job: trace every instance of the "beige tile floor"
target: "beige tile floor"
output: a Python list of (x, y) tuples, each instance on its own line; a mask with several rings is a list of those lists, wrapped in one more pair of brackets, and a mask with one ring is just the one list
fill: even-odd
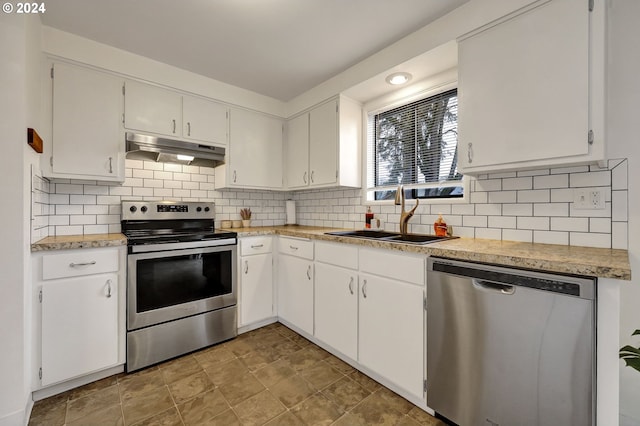
[(360, 425), (445, 425), (420, 409), (284, 326), (276, 323), (239, 336), (235, 339), (134, 373), (113, 376), (35, 403), (29, 425), (128, 425)]

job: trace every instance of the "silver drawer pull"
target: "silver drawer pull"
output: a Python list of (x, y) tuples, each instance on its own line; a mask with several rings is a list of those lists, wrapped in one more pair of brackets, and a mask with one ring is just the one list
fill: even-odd
[(366, 289), (367, 284), (367, 280), (365, 279), (363, 282), (362, 291), (363, 297), (366, 298), (367, 298)]
[(249, 267), (248, 260), (245, 260), (245, 264), (244, 273), (247, 274), (249, 269)]
[(106, 281), (107, 287), (107, 293), (106, 297), (109, 298), (113, 297), (112, 296), (112, 280), (110, 279)]
[(350, 294), (352, 295), (354, 294), (353, 287), (354, 277), (350, 277), (349, 288)]
[(256, 248), (261, 248), (265, 245), (263, 244), (259, 244), (255, 245), (251, 245), (251, 248), (255, 249)]
[(293, 250), (298, 250), (299, 248), (295, 246), (291, 245), (290, 244), (290, 249)]
[(309, 265), (307, 271), (307, 276), (310, 281), (311, 279), (311, 265)]
[(69, 264), (70, 267), (74, 267), (85, 266), (94, 265), (98, 262), (94, 261), (90, 261), (90, 262), (79, 263), (75, 263), (73, 262)]

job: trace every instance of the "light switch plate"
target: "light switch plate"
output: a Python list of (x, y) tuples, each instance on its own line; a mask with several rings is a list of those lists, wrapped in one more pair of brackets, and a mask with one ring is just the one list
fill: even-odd
[(600, 189), (594, 188), (583, 188), (579, 189), (574, 189), (574, 202), (573, 204), (575, 209), (594, 210), (601, 209), (605, 209), (605, 191)]

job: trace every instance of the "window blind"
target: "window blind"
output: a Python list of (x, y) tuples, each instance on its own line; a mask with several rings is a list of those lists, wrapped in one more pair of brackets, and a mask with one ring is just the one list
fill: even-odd
[(402, 184), (413, 191), (407, 195), (411, 198), (422, 198), (456, 196), (461, 196), (461, 184), (462, 176), (457, 170), (457, 88), (370, 116), (368, 123), (368, 188), (375, 190), (376, 195), (375, 199), (387, 199), (394, 195), (397, 185)]

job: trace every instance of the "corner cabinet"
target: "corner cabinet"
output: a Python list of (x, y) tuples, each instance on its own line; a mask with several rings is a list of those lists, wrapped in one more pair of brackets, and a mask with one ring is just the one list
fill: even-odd
[(42, 388), (103, 370), (124, 363), (124, 302), (123, 279), (121, 268), (125, 255), (123, 248), (107, 248), (103, 249), (80, 249), (35, 255), (34, 269), (35, 317), (34, 366), (37, 370), (35, 388)]
[(604, 136), (604, 25), (605, 5), (598, 1), (594, 10), (590, 11), (588, 2), (581, 0), (546, 0), (536, 2), (509, 15), (476, 30), (458, 39), (459, 107), (458, 125), (459, 133), (459, 167), (463, 173), (469, 174), (559, 165), (593, 163), (605, 159)]
[(87, 179), (104, 181), (123, 182), (125, 170), (125, 143), (122, 125), (122, 79), (109, 74), (65, 63), (53, 63), (50, 69), (52, 85), (52, 102), (51, 106), (52, 122), (51, 143), (44, 142), (45, 150), (42, 167), (44, 176), (51, 178)]
[(273, 236), (258, 236), (256, 237), (243, 237), (239, 239), (240, 253), (239, 262), (239, 295), (238, 324), (240, 328), (245, 327), (254, 328), (263, 324), (265, 320), (274, 320), (273, 279), (273, 261), (272, 246)]
[(127, 129), (161, 136), (198, 142), (207, 145), (227, 146), (228, 137), (228, 110), (225, 105), (202, 98), (185, 95), (181, 93), (149, 84), (129, 80), (125, 82), (124, 93), (124, 103), (125, 107), (124, 126)]
[(232, 108), (230, 112), (230, 132), (229, 147), (227, 151), (224, 164), (215, 168), (215, 189), (232, 188), (282, 189), (283, 184), (282, 179), (283, 121), (278, 118), (247, 110)]
[(306, 112), (287, 121), (287, 129), (285, 158), (287, 189), (300, 189), (334, 187), (340, 186), (353, 187), (361, 187), (361, 150), (362, 110), (360, 104), (344, 96), (339, 96), (317, 106)]

